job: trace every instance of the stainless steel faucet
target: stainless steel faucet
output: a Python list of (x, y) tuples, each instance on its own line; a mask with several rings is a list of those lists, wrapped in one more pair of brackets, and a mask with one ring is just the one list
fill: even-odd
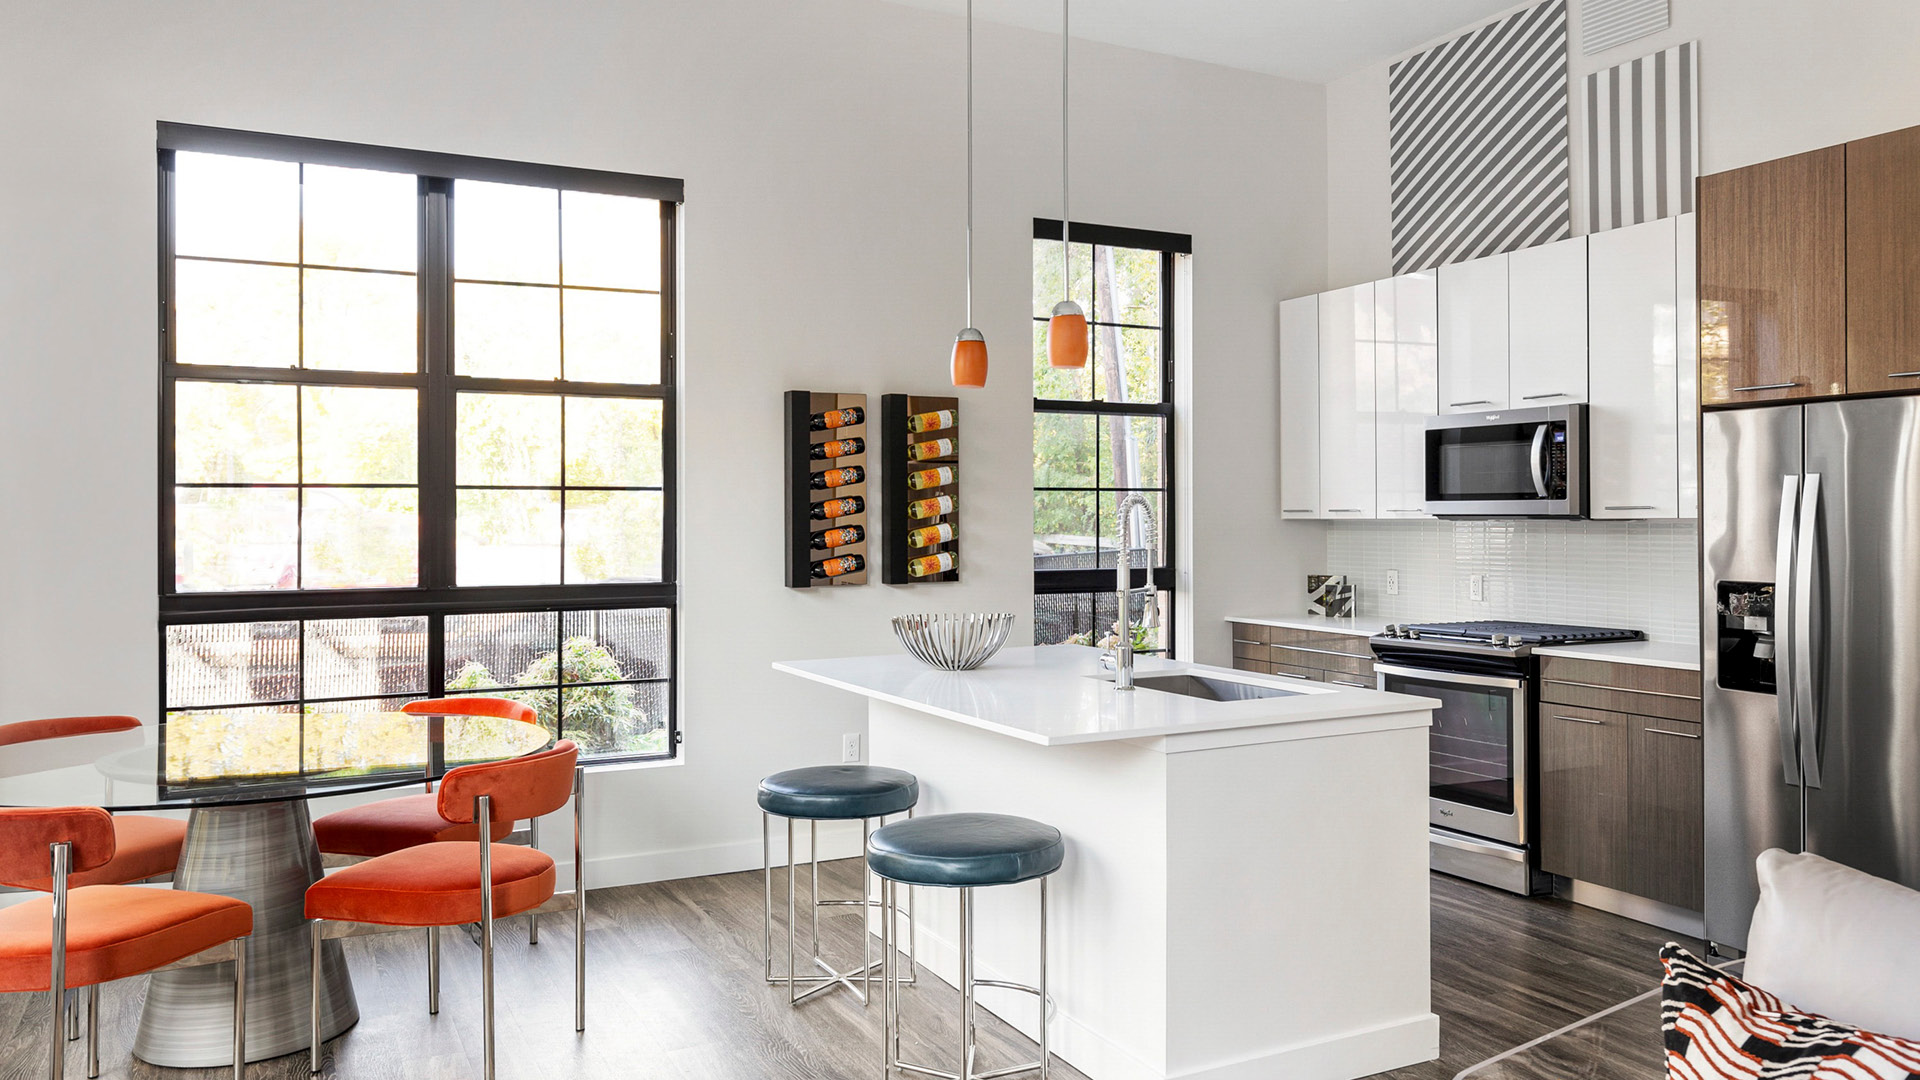
[[(1131, 510), (1137, 506), (1144, 516), (1146, 527), (1146, 545), (1150, 560), (1158, 549), (1157, 523), (1149, 500), (1143, 493), (1135, 492), (1125, 497), (1118, 505), (1117, 512), (1120, 540), (1117, 562), (1117, 616), (1112, 657), (1117, 690), (1132, 691), (1134, 687), (1133, 627), (1130, 616), (1131, 582), (1131, 546), (1125, 538)], [(1157, 585), (1154, 568), (1151, 563), (1148, 568), (1148, 612), (1143, 625), (1154, 626), (1157, 622)]]

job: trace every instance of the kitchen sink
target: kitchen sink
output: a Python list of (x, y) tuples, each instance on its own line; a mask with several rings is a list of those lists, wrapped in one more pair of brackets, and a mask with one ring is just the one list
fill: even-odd
[(1190, 674), (1172, 674), (1152, 676), (1137, 676), (1134, 681), (1136, 687), (1212, 701), (1235, 701), (1298, 696), (1298, 692), (1264, 685)]

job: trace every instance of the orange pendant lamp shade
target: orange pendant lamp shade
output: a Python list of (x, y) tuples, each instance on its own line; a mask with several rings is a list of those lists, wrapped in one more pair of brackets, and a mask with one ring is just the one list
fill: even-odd
[(988, 359), (987, 346), (983, 335), (976, 329), (969, 327), (960, 332), (956, 339), (952, 353), (951, 370), (952, 383), (957, 387), (981, 388), (985, 386), (988, 372)]
[(1054, 306), (1049, 324), (1049, 365), (1056, 368), (1082, 368), (1086, 365), (1089, 354), (1088, 322), (1078, 304), (1069, 299)]

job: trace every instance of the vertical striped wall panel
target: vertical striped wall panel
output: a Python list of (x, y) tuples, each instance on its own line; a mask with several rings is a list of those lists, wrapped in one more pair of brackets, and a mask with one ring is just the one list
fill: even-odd
[(1562, 239), (1571, 235), (1566, 0), (1549, 0), (1393, 64), (1388, 78), (1393, 268), (1399, 274)]
[(1587, 75), (1582, 106), (1586, 110), (1588, 223), (1591, 231), (1601, 231), (1692, 211), (1699, 142), (1698, 109), (1699, 43), (1690, 42)]
[(1670, 25), (1669, 0), (1582, 0), (1581, 11), (1582, 54), (1591, 55), (1664, 29)]

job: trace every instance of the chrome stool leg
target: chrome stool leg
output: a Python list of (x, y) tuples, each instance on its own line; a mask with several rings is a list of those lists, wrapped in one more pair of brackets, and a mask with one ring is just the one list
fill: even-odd
[[(788, 965), (785, 974), (776, 974), (773, 962), (774, 932), (773, 916), (774, 898), (770, 813), (762, 811), (763, 894), (763, 942), (764, 980), (770, 985), (788, 985), (793, 1006), (838, 985), (847, 988), (866, 1005), (870, 1001), (872, 976), (883, 964), (873, 957), (869, 913), (881, 907), (871, 890), (871, 876), (864, 866), (865, 841), (871, 834), (874, 818), (862, 818), (862, 888), (858, 899), (822, 899), (819, 883), (818, 820), (785, 818), (787, 831)], [(820, 953), (819, 908), (853, 906), (862, 909), (863, 960), (860, 968), (841, 972), (828, 963)], [(810, 878), (810, 961), (821, 974), (805, 975), (798, 973), (798, 884), (801, 861), (797, 858), (795, 820), (807, 820), (810, 849), (806, 863)]]

